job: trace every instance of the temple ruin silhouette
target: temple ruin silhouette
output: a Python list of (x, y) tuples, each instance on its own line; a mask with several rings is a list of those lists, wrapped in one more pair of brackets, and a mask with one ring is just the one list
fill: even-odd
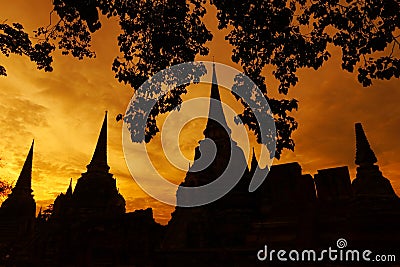
[[(250, 180), (256, 169), (260, 168), (254, 151), (248, 168), (244, 153), (232, 138), (221, 104), (216, 71), (213, 65), (213, 84), (211, 88), (210, 103), (209, 116), (204, 133), (205, 140), (210, 138), (217, 146), (217, 153), (212, 163), (202, 171), (192, 172), (201, 156), (201, 147), (206, 145), (203, 139), (195, 150), (194, 162), (181, 185), (190, 187), (208, 184), (218, 178), (227, 166), (231, 151), (239, 155), (237, 164), (246, 165), (243, 176), (237, 185), (225, 196), (209, 204), (197, 207), (176, 207), (168, 224), (163, 226), (155, 222), (151, 208), (126, 213), (124, 197), (119, 193), (107, 162), (107, 112), (104, 118), (93, 156), (74, 188), (71, 181), (67, 190), (55, 199), (51, 215), (45, 217), (41, 212), (35, 217), (36, 206), (32, 193), (31, 184), (32, 178), (33, 142), (14, 189), (0, 207), (0, 266), (261, 266), (256, 256), (257, 251), (267, 244), (275, 249), (313, 248), (318, 249), (334, 246), (337, 239), (344, 238), (349, 241), (349, 246), (355, 248), (398, 253), (400, 238), (400, 201), (393, 189), (389, 180), (383, 176), (377, 164), (377, 159), (359, 122), (355, 124), (356, 149), (355, 162), (358, 167), (355, 179), (351, 181), (348, 166), (343, 166), (320, 170), (313, 176), (302, 173), (301, 165), (296, 162), (273, 165), (264, 183), (253, 193), (248, 192)], [(178, 204), (194, 196), (182, 193), (179, 186), (176, 196)], [(333, 266), (322, 262), (314, 266)], [(218, 122), (210, 118), (217, 118)]]

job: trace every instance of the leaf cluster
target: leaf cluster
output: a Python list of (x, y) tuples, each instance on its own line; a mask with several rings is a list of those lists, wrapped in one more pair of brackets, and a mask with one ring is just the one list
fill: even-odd
[[(4, 56), (8, 57), (12, 54), (29, 56), (30, 60), (36, 63), (38, 69), (43, 69), (48, 72), (53, 70), (51, 64), (53, 60), (51, 54), (55, 48), (50, 42), (46, 41), (37, 42), (36, 44), (33, 44), (29, 36), (25, 31), (22, 25), (18, 23), (9, 24), (5, 23), (0, 23), (0, 51)], [(4, 66), (0, 65), (0, 76), (6, 76), (7, 74), (6, 70)]]
[[(298, 124), (289, 113), (298, 108), (298, 102), (294, 99), (274, 99), (268, 97), (267, 84), (264, 75), (267, 66), (272, 67), (272, 73), (279, 83), (278, 92), (284, 95), (288, 94), (289, 89), (298, 83), (298, 70), (303, 68), (318, 69), (331, 57), (329, 50), (333, 45), (341, 49), (341, 69), (350, 72), (357, 72), (359, 82), (364, 86), (370, 86), (373, 79), (386, 79), (399, 78), (400, 74), (399, 50), (400, 12), (400, 4), (398, 0), (275, 0), (271, 1), (259, 0), (243, 0), (239, 1), (209, 0), (217, 9), (217, 16), (220, 29), (227, 28), (229, 32), (225, 39), (233, 46), (232, 60), (240, 64), (245, 74), (254, 81), (268, 100), (275, 120), (277, 132), (276, 156), (279, 157), (283, 149), (294, 150), (294, 142), (291, 137)], [(7, 56), (11, 54), (28, 55), (32, 61), (37, 62), (38, 68), (51, 71), (51, 54), (57, 46), (65, 55), (70, 54), (77, 58), (96, 57), (91, 47), (92, 34), (101, 28), (100, 13), (109, 19), (118, 19), (121, 32), (117, 40), (120, 52), (113, 62), (112, 66), (116, 79), (131, 86), (135, 90), (149, 78), (158, 72), (170, 66), (180, 63), (193, 61), (196, 55), (208, 55), (208, 48), (204, 45), (213, 38), (202, 20), (206, 12), (206, 0), (53, 0), (54, 8), (50, 16), (55, 12), (58, 20), (38, 29), (34, 34), (38, 41), (34, 46), (20, 24), (0, 24), (0, 51)], [(149, 141), (158, 131), (155, 118), (160, 114), (173, 110), (182, 102), (181, 95), (186, 93), (186, 86), (179, 86), (158, 100), (147, 121), (145, 140)], [(259, 141), (262, 134), (249, 107), (241, 100), (246, 109), (239, 117), (256, 135)], [(6, 75), (4, 67), (0, 66), (0, 75)]]
[[(274, 76), (279, 82), (278, 91), (282, 94), (286, 95), (291, 87), (295, 86), (298, 82), (297, 71), (302, 68), (318, 69), (332, 56), (329, 52), (329, 45), (340, 47), (342, 52), (342, 68), (347, 71), (352, 72), (357, 68), (359, 82), (365, 86), (372, 85), (372, 79), (384, 79), (399, 78), (400, 73), (398, 56), (399, 44), (398, 38), (395, 34), (399, 32), (400, 25), (400, 4), (398, 0), (387, 0), (383, 1), (373, 0), (309, 0), (276, 0), (272, 1), (256, 0), (231, 1), (217, 0), (211, 0), (212, 4), (216, 6), (220, 29), (226, 28), (230, 30), (226, 38), (233, 47), (232, 60), (242, 66), (245, 74), (252, 78), (267, 98), (267, 89), (265, 78), (262, 73), (266, 66), (272, 66)], [(294, 144), (290, 134), (297, 128), (297, 123), (288, 113), (297, 107), (297, 101), (293, 99), (285, 99), (281, 100), (269, 99), (270, 105), (275, 117), (277, 132), (277, 156), (284, 148), (294, 150)], [(250, 126), (256, 123), (250, 111), (246, 110), (240, 117)], [(378, 56), (377, 52), (386, 53), (382, 56)]]

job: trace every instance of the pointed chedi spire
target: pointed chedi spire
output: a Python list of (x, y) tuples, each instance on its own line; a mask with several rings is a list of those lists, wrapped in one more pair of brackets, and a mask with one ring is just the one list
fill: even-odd
[(33, 140), (26, 159), (18, 179), (15, 186), (12, 190), (13, 194), (18, 193), (26, 193), (30, 194), (34, 191), (31, 188), (32, 173), (32, 169), (33, 153), (34, 142)]
[(357, 169), (356, 178), (352, 181), (352, 185), (353, 191), (356, 196), (380, 197), (384, 197), (397, 198), (397, 197), (389, 180), (383, 176), (380, 170), (379, 171), (379, 166), (375, 165), (377, 159), (374, 153), (371, 148), (363, 129), (361, 123), (355, 123), (356, 141), (356, 156), (355, 163), (360, 166)]
[(12, 190), (12, 192), (4, 202), (2, 203), (1, 208), (3, 214), (7, 214), (9, 216), (24, 217), (34, 219), (36, 215), (36, 204), (32, 194), (33, 190), (31, 189), (32, 177), (32, 171), (33, 151), (34, 141), (33, 141), (26, 159), (18, 179), (15, 186)]
[[(66, 194), (67, 201), (63, 207), (62, 202), (59, 207), (66, 212), (65, 216), (70, 217), (87, 218), (95, 216), (110, 216), (119, 215), (125, 213), (125, 201), (121, 194), (119, 194), (116, 185), (116, 180), (109, 171), (110, 168), (107, 163), (107, 112), (106, 112), (100, 132), (96, 147), (91, 162), (87, 166), (87, 170), (77, 181), (70, 200)], [(72, 183), (71, 186), (71, 190), (67, 190), (72, 192)]]
[(258, 162), (256, 158), (254, 147), (253, 146), (252, 160), (251, 158), (250, 172), (254, 172), (258, 166)]
[(107, 163), (107, 110), (105, 114), (105, 115), (101, 129), (96, 147), (91, 161), (89, 165), (87, 165), (87, 168), (88, 172), (108, 172), (110, 168)]
[(356, 153), (355, 164), (361, 166), (368, 165), (372, 165), (377, 162), (377, 159), (372, 149), (371, 148), (364, 131), (362, 126), (360, 122), (355, 124), (356, 144)]
[(66, 192), (66, 196), (68, 197), (72, 197), (73, 192), (72, 185), (72, 179), (71, 177), (69, 186)]
[(223, 111), (220, 96), (218, 85), (217, 77), (215, 67), (215, 63), (213, 63), (212, 84), (211, 88), (210, 101), (209, 113), (207, 122), (205, 130), (203, 132), (206, 138), (210, 138), (214, 140), (221, 138), (226, 136), (226, 131), (230, 138), (231, 131), (227, 124)]

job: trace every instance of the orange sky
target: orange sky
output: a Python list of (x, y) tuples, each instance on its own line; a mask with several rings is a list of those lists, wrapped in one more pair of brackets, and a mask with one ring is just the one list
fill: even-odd
[[(95, 146), (105, 109), (109, 111), (109, 141), (108, 152), (111, 171), (117, 179), (117, 184), (126, 200), (128, 211), (141, 208), (153, 207), (156, 220), (163, 223), (167, 221), (173, 208), (150, 198), (133, 182), (125, 163), (121, 142), (122, 124), (114, 120), (116, 114), (124, 112), (133, 93), (130, 88), (117, 82), (111, 69), (112, 61), (118, 53), (116, 42), (118, 28), (117, 19), (102, 19), (103, 28), (94, 35), (93, 45), (98, 58), (80, 61), (70, 57), (61, 56), (56, 52), (53, 73), (40, 72), (27, 58), (15, 56), (8, 58), (0, 55), (0, 63), (6, 66), (8, 77), (0, 77), (0, 178), (12, 181), (17, 178), (33, 137), (35, 142), (33, 173), (33, 189), (38, 207), (50, 204), (59, 193), (65, 191), (72, 177), (74, 185), (89, 162)], [(353, 179), (355, 175), (354, 157), (355, 153), (354, 132), (354, 122), (362, 122), (368, 138), (377, 156), (379, 165), (384, 176), (390, 179), (396, 191), (400, 195), (400, 143), (397, 138), (400, 134), (399, 80), (375, 81), (373, 86), (364, 89), (357, 81), (355, 74), (350, 74), (341, 70), (338, 50), (332, 48), (333, 58), (319, 70), (303, 70), (299, 72), (300, 82), (296, 87), (291, 89), (289, 96), (299, 100), (299, 110), (293, 114), (299, 123), (299, 128), (294, 135), (296, 146), (295, 152), (285, 151), (281, 159), (274, 164), (295, 161), (300, 162), (304, 173), (314, 174), (319, 169), (337, 166), (348, 165)], [(51, 0), (37, 0), (33, 9), (31, 1), (15, 0), (1, 6), (0, 21), (21, 22), (28, 31), (49, 23)], [(214, 40), (207, 44), (210, 49), (210, 55), (196, 60), (211, 60), (215, 55), (215, 61), (236, 67), (230, 60), (230, 46), (224, 39), (225, 31), (216, 31), (215, 9), (211, 8), (205, 19), (207, 25), (214, 33)], [(179, 138), (182, 151), (189, 160), (204, 128), (204, 120), (197, 120), (185, 128)], [(163, 154), (158, 144), (159, 136), (148, 146), (161, 172), (168, 173), (176, 182), (183, 178), (184, 172), (173, 171), (162, 162)], [(190, 90), (187, 98), (209, 95), (209, 86), (204, 87), (200, 90)], [(276, 95), (277, 84), (266, 69), (267, 81), (271, 94)], [(232, 97), (224, 91), (222, 101), (232, 104)]]

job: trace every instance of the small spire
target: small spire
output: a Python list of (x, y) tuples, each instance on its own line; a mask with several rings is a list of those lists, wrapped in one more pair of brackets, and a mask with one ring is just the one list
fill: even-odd
[(221, 102), (216, 72), (215, 67), (215, 63), (213, 63), (212, 84), (211, 89), (210, 100), (209, 113), (206, 127), (203, 133), (204, 133), (205, 137), (213, 139), (217, 138), (219, 134), (222, 130), (224, 131), (228, 131), (228, 135), (230, 136), (231, 132), (230, 128), (227, 125)]
[(89, 165), (87, 165), (88, 172), (93, 171), (107, 172), (110, 168), (107, 163), (107, 112), (106, 110), (105, 115), (101, 129), (96, 147), (91, 161)]
[(255, 151), (255, 150), (253, 146), (253, 151), (252, 156), (250, 170), (253, 171), (258, 167), (258, 162), (256, 158)]
[(70, 196), (68, 197), (72, 196), (73, 192), (72, 187), (72, 179), (71, 177), (69, 186), (66, 192), (66, 196)]
[(22, 192), (28, 193), (30, 194), (33, 192), (31, 188), (32, 172), (33, 151), (34, 144), (34, 140), (33, 140), (28, 154), (20, 174), (15, 186), (12, 190), (13, 193)]
[(41, 206), (37, 217), (37, 218), (41, 219), (42, 217), (42, 208)]
[(362, 126), (360, 122), (355, 124), (356, 144), (356, 153), (355, 164), (358, 165), (372, 165), (377, 162), (377, 159), (372, 149), (371, 148), (364, 131)]

